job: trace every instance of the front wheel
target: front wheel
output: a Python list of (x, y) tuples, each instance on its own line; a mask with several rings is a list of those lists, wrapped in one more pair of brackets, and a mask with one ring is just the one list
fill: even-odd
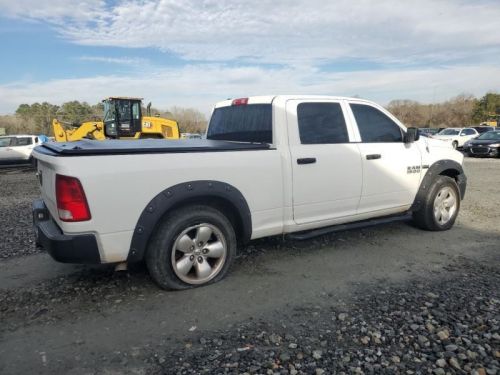
[(228, 219), (219, 211), (209, 206), (193, 205), (176, 210), (162, 221), (150, 241), (146, 255), (146, 263), (151, 276), (159, 286), (165, 289), (185, 289), (200, 286), (219, 281), (226, 275), (235, 257), (237, 245), (234, 229)]
[(423, 229), (435, 231), (449, 230), (453, 225), (459, 212), (460, 204), (460, 195), (457, 183), (454, 179), (446, 176), (438, 176), (430, 187), (424, 201), (419, 209), (413, 213), (413, 219), (415, 224), (419, 227)]

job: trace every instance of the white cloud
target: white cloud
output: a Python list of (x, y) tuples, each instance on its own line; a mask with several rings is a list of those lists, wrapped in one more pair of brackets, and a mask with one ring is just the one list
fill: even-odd
[(52, 0), (48, 1), (38, 0), (0, 0), (0, 11), (2, 16), (46, 21), (58, 24), (64, 24), (64, 21), (71, 21), (72, 24), (82, 24), (87, 23), (93, 20), (103, 19), (105, 4), (104, 0), (80, 0), (76, 1), (68, 0)]
[(116, 76), (103, 76), (88, 78), (55, 80), (41, 83), (23, 82), (0, 86), (0, 112), (13, 112), (20, 103), (29, 103), (47, 101), (57, 104), (71, 100), (77, 100), (95, 103), (105, 97), (113, 95), (141, 96), (159, 108), (167, 108), (174, 105), (198, 108), (208, 115), (214, 102), (228, 98), (265, 94), (303, 94), (358, 95), (384, 104), (395, 98), (411, 98), (425, 102), (447, 99), (464, 91), (480, 96), (487, 91), (500, 87), (500, 65), (470, 66), (434, 68), (412, 70), (366, 71), (319, 74), (314, 68), (299, 68), (287, 67), (269, 70), (257, 67), (229, 67), (217, 64), (187, 66), (180, 69), (162, 69), (140, 77)]
[[(436, 1), (432, 0), (409, 1), (389, 0), (372, 1), (276, 0), (245, 1), (229, 0), (124, 0), (108, 8), (99, 0), (79, 2), (73, 16), (71, 12), (74, 3), (66, 0), (16, 7), (6, 0), (0, 0), (0, 8), (7, 8), (7, 12), (22, 16), (25, 12), (28, 17), (53, 20), (61, 34), (79, 44), (130, 47), (153, 47), (173, 52), (188, 60), (221, 61), (244, 58), (248, 61), (295, 64), (313, 64), (318, 61), (349, 57), (388, 62), (440, 62), (468, 58), (485, 59), (484, 52), (498, 54), (500, 50), (500, 34), (498, 24), (500, 17), (500, 3), (493, 1), (466, 2), (453, 0)], [(21, 5), (34, 3), (34, 0), (22, 0)], [(56, 22), (63, 17), (66, 22)]]
[(97, 62), (113, 64), (127, 65), (134, 66), (145, 66), (149, 64), (148, 60), (144, 58), (132, 57), (118, 57), (96, 56), (82, 56), (77, 59), (81, 61)]
[[(171, 53), (185, 60), (185, 66), (144, 66), (142, 59), (98, 56), (84, 56), (82, 60), (131, 65), (139, 68), (128, 75), (98, 76), (79, 79), (62, 79), (43, 82), (16, 82), (0, 86), (0, 112), (12, 111), (22, 102), (47, 101), (58, 103), (75, 99), (93, 102), (110, 95), (143, 96), (159, 107), (177, 105), (198, 107), (207, 113), (214, 102), (229, 97), (268, 93), (357, 94), (383, 103), (396, 98), (408, 98), (426, 102), (445, 99), (465, 91), (481, 97), (486, 91), (500, 88), (500, 4), (497, 0), (468, 2), (457, 0), (381, 0), (377, 1), (271, 0), (252, 1), (248, 0), (121, 0), (112, 5), (100, 0), (69, 1), (0, 0), (0, 12), (3, 16), (24, 18), (46, 22), (71, 42), (83, 45), (135, 48), (150, 47)], [(365, 71), (322, 71), (319, 67), (337, 60), (367, 62)], [(376, 62), (385, 69), (369, 70), (370, 62)]]

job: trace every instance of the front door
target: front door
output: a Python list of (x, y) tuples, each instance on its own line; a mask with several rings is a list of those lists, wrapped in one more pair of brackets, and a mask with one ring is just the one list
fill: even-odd
[(360, 198), (362, 182), (362, 165), (360, 155), (356, 143), (350, 143), (352, 135), (352, 128), (346, 123), (343, 110), (345, 103), (341, 101), (319, 100), (306, 101), (290, 100), (286, 106), (293, 185), (293, 211), (294, 221), (298, 224), (326, 221), (347, 216), (354, 215)]
[(365, 103), (350, 103), (350, 107), (359, 132), (360, 139), (359, 148), (363, 165), (363, 187), (358, 212), (360, 214), (386, 210), (396, 211), (412, 204), (420, 183), (421, 169), (421, 153), (416, 143), (403, 143), (404, 129), (380, 109)]
[(2, 161), (6, 161), (13, 158), (13, 150), (11, 146), (15, 140), (15, 138), (11, 137), (1, 137), (0, 140), (0, 162)]

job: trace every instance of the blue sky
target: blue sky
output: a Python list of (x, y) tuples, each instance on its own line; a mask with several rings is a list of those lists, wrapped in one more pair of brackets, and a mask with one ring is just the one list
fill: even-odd
[(125, 0), (110, 2), (99, 0), (68, 1), (0, 0), (0, 37), (2, 48), (0, 63), (0, 113), (13, 113), (19, 104), (46, 101), (58, 104), (73, 99), (95, 103), (104, 97), (112, 95), (142, 96), (159, 108), (176, 106), (195, 107), (207, 114), (214, 102), (230, 97), (282, 93), (357, 95), (385, 104), (392, 99), (412, 99), (424, 102), (443, 100), (462, 93), (481, 96), (487, 91), (498, 91), (500, 84), (500, 3), (496, 1), (425, 0), (404, 2), (389, 0), (372, 1), (268, 0), (253, 1), (205, 0)]

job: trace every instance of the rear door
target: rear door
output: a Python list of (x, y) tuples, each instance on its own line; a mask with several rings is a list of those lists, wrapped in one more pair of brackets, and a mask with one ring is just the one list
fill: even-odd
[(344, 114), (345, 102), (332, 100), (289, 100), (286, 104), (287, 120), (293, 184), (293, 211), (294, 221), (298, 224), (303, 224), (331, 220), (355, 214), (360, 197), (362, 182), (362, 163), (356, 143), (350, 143), (353, 136), (352, 129), (346, 121)]
[(35, 145), (34, 145), (33, 141), (33, 137), (29, 136), (21, 136), (16, 138), (16, 142), (14, 147), (13, 148), (14, 154), (14, 158), (18, 160), (28, 160)]
[(396, 211), (412, 204), (420, 183), (421, 167), (421, 153), (416, 143), (404, 143), (403, 139), (405, 129), (401, 126), (387, 113), (381, 109), (365, 102), (350, 102), (351, 115), (353, 120), (357, 125), (359, 140), (358, 144), (363, 164), (363, 186), (358, 211), (361, 214), (385, 210)]

